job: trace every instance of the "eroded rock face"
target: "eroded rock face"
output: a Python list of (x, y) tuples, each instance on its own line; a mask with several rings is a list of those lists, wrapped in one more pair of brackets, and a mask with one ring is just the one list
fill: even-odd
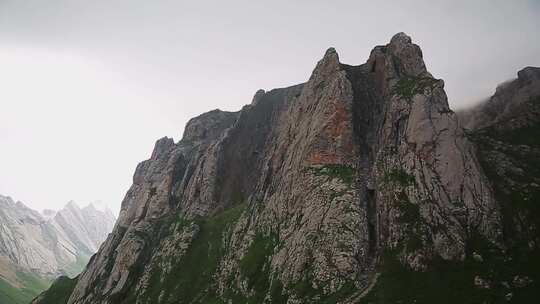
[(365, 65), (344, 66), (333, 48), (327, 51), (306, 83), (288, 88), (257, 92), (252, 103), (235, 114), (216, 110), (192, 119), (188, 124), (183, 138), (178, 144), (167, 138), (158, 140), (151, 158), (137, 166), (133, 185), (123, 201), (121, 214), (114, 231), (91, 261), (72, 292), (68, 303), (206, 303), (212, 301), (228, 303), (285, 303), (356, 302), (376, 280), (376, 267), (389, 251), (411, 270), (428, 270), (433, 259), (459, 263), (466, 258), (469, 239), (477, 235), (496, 248), (503, 248), (500, 212), (488, 182), (476, 158), (474, 146), (467, 138), (454, 113), (449, 109), (443, 83), (427, 72), (420, 48), (401, 32), (393, 37), (388, 45), (375, 47)]
[(464, 259), (466, 241), (473, 229), (496, 244), (501, 235), (499, 214), (489, 186), (478, 165), (472, 144), (467, 140), (455, 114), (449, 109), (443, 81), (434, 78), (426, 71), (419, 47), (410, 43), (410, 38), (398, 33), (388, 46), (376, 48), (372, 53), (368, 65), (375, 75), (375, 87), (383, 88), (381, 96), (383, 103), (380, 128), (375, 154), (375, 163), (372, 174), (377, 182), (375, 200), (378, 204), (379, 236), (391, 248), (400, 248), (404, 253), (404, 257), (413, 268), (422, 268), (422, 260), (437, 256), (449, 260)]

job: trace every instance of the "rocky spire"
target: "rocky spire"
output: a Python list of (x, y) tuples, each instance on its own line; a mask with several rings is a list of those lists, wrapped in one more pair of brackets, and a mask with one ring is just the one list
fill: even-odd
[(333, 47), (327, 49), (323, 57), (317, 64), (311, 76), (310, 80), (315, 81), (320, 80), (340, 70), (341, 70), (338, 53)]
[(151, 158), (155, 159), (159, 157), (164, 154), (168, 153), (174, 146), (174, 141), (172, 138), (164, 137), (156, 141), (155, 145)]
[[(239, 113), (212, 111), (190, 120), (180, 144), (162, 144), (170, 149), (159, 149), (161, 156), (141, 163), (123, 205), (123, 213), (116, 229), (80, 277), (68, 304), (114, 303), (126, 298), (144, 303), (184, 301), (189, 302), (204, 301), (211, 293), (228, 299), (232, 293), (258, 302), (283, 295), (291, 303), (310, 303), (333, 298), (345, 303), (355, 303), (377, 278), (374, 270), (387, 251), (409, 269), (426, 271), (435, 259), (458, 263), (467, 257), (471, 235), (479, 236), (493, 247), (500, 246), (500, 214), (489, 184), (481, 170), (472, 145), (465, 136), (448, 104), (443, 83), (427, 72), (420, 48), (405, 34), (399, 33), (386, 45), (375, 48), (366, 64), (355, 67), (341, 64), (337, 52), (331, 47), (318, 63), (306, 84), (256, 94), (254, 102)], [(254, 287), (254, 277), (267, 283)], [(254, 266), (245, 261), (261, 261)], [(295, 286), (308, 286), (299, 291)]]
[(261, 89), (259, 89), (255, 94), (252, 99), (251, 105), (255, 106), (262, 98), (265, 94), (266, 93), (265, 90)]
[(183, 141), (199, 142), (201, 141), (212, 140), (219, 136), (222, 132), (233, 124), (238, 116), (238, 112), (227, 112), (216, 109), (189, 120), (184, 131)]
[(518, 77), (518, 79), (520, 79), (525, 82), (538, 82), (540, 79), (540, 68), (536, 67), (530, 67), (530, 66), (524, 68), (517, 73)]

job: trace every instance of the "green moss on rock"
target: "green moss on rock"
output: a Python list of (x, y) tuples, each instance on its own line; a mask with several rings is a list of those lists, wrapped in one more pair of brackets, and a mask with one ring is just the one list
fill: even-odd
[(240, 262), (240, 268), (242, 275), (248, 280), (248, 288), (253, 289), (256, 297), (262, 301), (264, 299), (264, 295), (269, 288), (270, 284), (269, 273), (270, 275), (268, 259), (272, 254), (277, 242), (277, 237), (274, 235), (266, 236), (260, 233), (258, 233), (252, 242), (247, 252)]
[(387, 184), (393, 183), (394, 184), (405, 187), (412, 185), (414, 185), (415, 181), (415, 180), (414, 176), (406, 172), (404, 169), (400, 168), (392, 168), (384, 174), (383, 178), (383, 182)]
[(309, 168), (314, 174), (327, 176), (331, 178), (337, 178), (341, 179), (344, 183), (350, 184), (353, 182), (356, 175), (356, 170), (352, 167), (347, 165), (337, 164), (326, 164), (328, 165), (314, 166)]
[(392, 94), (400, 98), (405, 100), (409, 103), (411, 103), (414, 96), (418, 94), (424, 94), (426, 90), (432, 90), (437, 82), (439, 80), (428, 77), (420, 77), (404, 76), (396, 83), (392, 89)]
[[(185, 255), (181, 257), (179, 261), (173, 261), (173, 268), (166, 275), (159, 271), (153, 272), (148, 291), (148, 298), (153, 301), (157, 301), (162, 293), (165, 299), (174, 299), (175, 303), (205, 303), (210, 300), (213, 296), (212, 286), (213, 278), (219, 263), (225, 252), (223, 241), (223, 234), (231, 225), (235, 223), (243, 211), (245, 206), (243, 203), (211, 217), (198, 219), (194, 221), (198, 226), (200, 230), (188, 249)], [(183, 219), (178, 219), (173, 225), (185, 225), (190, 222)]]

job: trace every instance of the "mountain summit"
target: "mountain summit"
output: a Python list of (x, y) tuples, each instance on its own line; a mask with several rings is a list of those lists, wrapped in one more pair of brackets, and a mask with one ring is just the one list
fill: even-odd
[[(426, 69), (420, 48), (405, 33), (398, 33), (387, 45), (375, 47), (366, 63), (358, 66), (342, 64), (336, 51), (331, 47), (316, 65), (308, 82), (286, 88), (257, 92), (252, 103), (238, 112), (212, 111), (188, 121), (182, 140), (176, 143), (170, 138), (158, 139), (151, 157), (138, 165), (114, 230), (80, 276), (68, 284), (56, 284), (33, 303), (47, 303), (60, 294), (64, 302), (72, 304), (109, 303), (408, 303), (479, 303), (496, 299), (516, 300), (535, 293), (534, 263), (526, 264), (538, 251), (538, 234), (523, 234), (524, 245), (509, 242), (508, 226), (518, 214), (503, 206), (519, 202), (508, 201), (493, 189), (496, 180), (484, 172), (494, 163), (480, 161), (477, 148), (478, 137), (462, 128), (456, 114), (449, 108), (442, 80), (434, 78)], [(533, 227), (538, 223), (524, 206), (518, 213)], [(531, 176), (531, 184), (540, 175)]]

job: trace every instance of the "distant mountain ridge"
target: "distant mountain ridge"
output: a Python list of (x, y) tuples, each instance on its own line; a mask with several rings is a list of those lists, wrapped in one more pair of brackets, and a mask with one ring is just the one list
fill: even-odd
[(473, 130), (490, 127), (498, 124), (503, 126), (515, 128), (520, 128), (532, 121), (536, 121), (538, 113), (534, 106), (534, 98), (540, 95), (540, 67), (525, 67), (517, 73), (517, 77), (498, 86), (493, 96), (482, 103), (470, 109), (462, 110), (458, 112), (462, 124), (465, 128)]
[[(61, 275), (75, 276), (83, 269), (91, 255), (96, 252), (101, 244), (112, 230), (116, 219), (111, 210), (99, 211), (91, 204), (81, 209), (75, 202), (69, 202), (65, 207), (57, 212), (47, 210), (42, 214), (28, 207), (20, 201), (15, 202), (11, 197), (0, 195), (0, 303), (4, 303), (1, 298), (17, 291), (28, 290), (28, 276), (37, 285), (34, 292), (24, 300), (29, 300), (47, 286), (51, 280)], [(18, 299), (11, 299), (15, 304)]]

